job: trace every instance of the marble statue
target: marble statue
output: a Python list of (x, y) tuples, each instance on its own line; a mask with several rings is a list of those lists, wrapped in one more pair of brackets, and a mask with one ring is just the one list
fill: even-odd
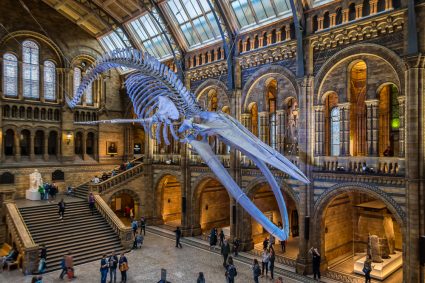
[(381, 251), (380, 247), (379, 238), (377, 235), (369, 235), (368, 240), (368, 255), (370, 255), (373, 263), (379, 263), (383, 262), (381, 255)]
[[(307, 178), (296, 165), (259, 139), (243, 126), (240, 122), (224, 112), (214, 112), (206, 111), (199, 105), (194, 94), (187, 89), (184, 84), (173, 71), (146, 52), (134, 49), (119, 49), (110, 52), (97, 59), (94, 65), (88, 69), (72, 100), (66, 97), (68, 105), (73, 108), (78, 104), (85, 90), (98, 76), (112, 68), (125, 67), (135, 71), (128, 75), (125, 83), (128, 95), (132, 102), (137, 119), (117, 119), (106, 121), (83, 122), (77, 124), (123, 123), (140, 123), (151, 138), (156, 139), (158, 143), (170, 144), (169, 132), (174, 140), (189, 144), (205, 162), (232, 196), (259, 224), (272, 235), (281, 240), (286, 240), (289, 235), (289, 223), (287, 210), (280, 186), (271, 172), (268, 166), (272, 166), (302, 183), (310, 183)], [(213, 151), (208, 142), (208, 137), (213, 137), (239, 151), (256, 164), (269, 183), (276, 198), (284, 225), (282, 230), (274, 224), (262, 213), (233, 179)], [(176, 133), (175, 127), (179, 127)]]
[(33, 191), (38, 191), (39, 187), (43, 184), (42, 176), (41, 175), (37, 169), (35, 169), (34, 172), (29, 175), (30, 179), (30, 190)]

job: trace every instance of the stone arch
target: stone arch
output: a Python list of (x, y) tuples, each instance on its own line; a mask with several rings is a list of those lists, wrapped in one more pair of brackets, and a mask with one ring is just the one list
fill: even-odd
[(205, 97), (207, 93), (208, 95), (210, 91), (215, 90), (217, 95), (218, 101), (218, 109), (222, 109), (224, 105), (225, 106), (230, 106), (230, 100), (229, 98), (230, 96), (224, 83), (215, 79), (208, 79), (199, 86), (195, 91), (195, 97), (199, 104), (207, 110), (208, 101), (204, 100), (206, 99)]
[(111, 208), (113, 198), (118, 195), (121, 194), (126, 194), (130, 196), (133, 199), (134, 203), (134, 215), (135, 219), (139, 219), (143, 213), (140, 211), (142, 204), (140, 197), (138, 193), (131, 189), (125, 188), (123, 188), (121, 189), (116, 190), (108, 197), (107, 202), (108, 204)]
[[(403, 246), (405, 246), (406, 220), (406, 214), (402, 208), (386, 193), (377, 187), (372, 185), (361, 183), (343, 183), (332, 186), (319, 196), (319, 197), (316, 201), (313, 210), (313, 216), (311, 220), (313, 231), (312, 235), (316, 235), (312, 244), (320, 250), (323, 255), (325, 254), (324, 250), (325, 246), (324, 244), (325, 238), (325, 229), (323, 229), (324, 217), (328, 206), (335, 198), (335, 197), (344, 193), (355, 192), (365, 194), (383, 202), (394, 217), (401, 230)], [(405, 251), (403, 248), (403, 260), (405, 260)]]
[(367, 55), (377, 57), (385, 61), (392, 69), (397, 76), (398, 81), (396, 84), (400, 90), (404, 89), (405, 82), (404, 79), (404, 73), (406, 68), (401, 59), (395, 52), (383, 46), (371, 43), (363, 43), (359, 44), (355, 44), (345, 48), (335, 54), (326, 61), (321, 67), (315, 76), (314, 85), (316, 97), (315, 101), (316, 105), (321, 99), (320, 95), (322, 91), (322, 87), (326, 76), (341, 63), (346, 61), (356, 56)]
[[(154, 197), (155, 201), (154, 200), (155, 207), (154, 209), (155, 215), (161, 222), (164, 221), (163, 216), (164, 203), (163, 202), (164, 193), (164, 189), (165, 181), (166, 183), (168, 177), (172, 177), (173, 178), (179, 183), (180, 187), (180, 198), (184, 195), (184, 192), (182, 187), (181, 186), (182, 183), (181, 176), (177, 175), (175, 171), (169, 170), (163, 170), (160, 175), (156, 177), (154, 181), (155, 187), (155, 193)], [(178, 199), (179, 203), (181, 206), (181, 199)]]
[[(263, 78), (274, 75), (276, 78), (274, 79), (283, 79), (288, 81), (289, 85), (293, 87), (293, 97), (294, 95), (298, 101), (298, 96), (299, 90), (295, 75), (288, 69), (282, 66), (276, 65), (271, 65), (269, 66), (265, 66), (256, 71), (247, 81), (243, 87), (242, 92), (242, 111), (244, 112), (246, 111), (250, 101), (249, 99), (251, 92), (252, 88)], [(285, 100), (286, 96), (282, 97), (278, 96), (277, 100)], [(288, 96), (291, 96), (290, 93)], [(283, 93), (286, 95), (287, 93)]]

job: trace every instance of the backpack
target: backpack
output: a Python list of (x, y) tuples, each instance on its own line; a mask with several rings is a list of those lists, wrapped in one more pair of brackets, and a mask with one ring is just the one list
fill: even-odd
[(260, 265), (255, 265), (254, 270), (254, 276), (255, 276), (257, 277), (261, 275), (261, 270), (259, 266)]
[(235, 267), (236, 266), (231, 265), (228, 270), (228, 275), (229, 279), (232, 279), (237, 276), (237, 271)]
[(134, 221), (132, 224), (132, 228), (133, 230), (137, 230), (137, 225)]

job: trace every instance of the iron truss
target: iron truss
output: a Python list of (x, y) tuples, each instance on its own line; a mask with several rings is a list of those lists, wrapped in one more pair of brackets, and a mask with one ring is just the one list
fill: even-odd
[(229, 21), (226, 19), (223, 8), (218, 0), (207, 0), (214, 17), (218, 25), (219, 31), (223, 41), (223, 45), (224, 51), (226, 58), (228, 67), (227, 76), (227, 87), (229, 91), (234, 90), (235, 86), (234, 79), (234, 56), (235, 52), (234, 52), (236, 44), (235, 45), (236, 39), (236, 35), (231, 28)]
[(140, 5), (149, 13), (156, 24), (159, 27), (160, 31), (164, 36), (173, 56), (175, 64), (177, 68), (177, 73), (180, 79), (183, 81), (184, 75), (184, 56), (185, 52), (182, 49), (178, 43), (178, 41), (175, 37), (168, 24), (168, 22), (165, 16), (155, 0), (139, 0)]
[(123, 42), (128, 47), (136, 48), (136, 45), (132, 40), (124, 26), (117, 21), (116, 19), (111, 16), (100, 7), (92, 1), (90, 0), (73, 0), (84, 6), (94, 13), (98, 18), (108, 26), (112, 28)]

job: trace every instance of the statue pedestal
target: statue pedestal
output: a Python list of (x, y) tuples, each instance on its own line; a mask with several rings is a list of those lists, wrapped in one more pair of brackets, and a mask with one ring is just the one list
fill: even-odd
[[(383, 280), (397, 270), (402, 267), (402, 253), (397, 251), (396, 254), (390, 255), (391, 259), (383, 259), (382, 263), (372, 263), (373, 269), (371, 273), (371, 277), (376, 279)], [(362, 271), (366, 257), (366, 255), (355, 262), (354, 267), (354, 272), (358, 274), (364, 275), (363, 271)]]
[(34, 191), (29, 189), (30, 190), (26, 190), (26, 199), (31, 200), (40, 200), (41, 198), (40, 193), (38, 191)]

